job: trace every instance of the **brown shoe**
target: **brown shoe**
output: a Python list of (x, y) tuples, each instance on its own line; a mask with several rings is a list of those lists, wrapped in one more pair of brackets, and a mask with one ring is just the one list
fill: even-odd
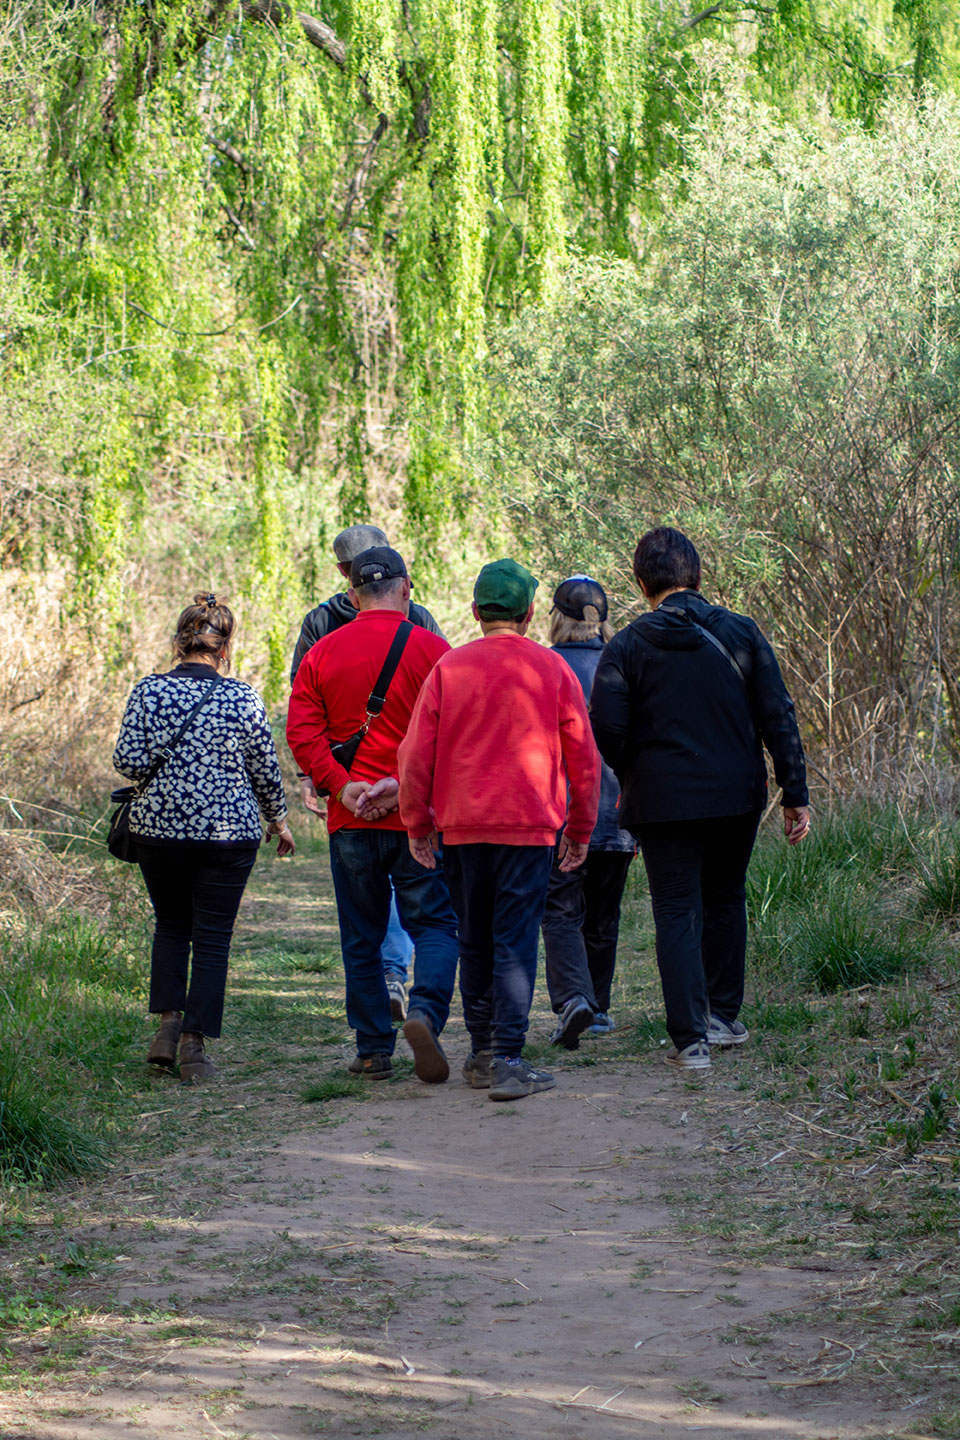
[(449, 1075), (449, 1065), (429, 1017), (418, 1011), (411, 1011), (403, 1027), (403, 1034), (413, 1052), (415, 1073), (424, 1083), (436, 1084), (445, 1082)]
[(172, 1069), (176, 1065), (178, 1045), (181, 1033), (181, 1019), (178, 1014), (177, 1018), (163, 1019), (151, 1043), (147, 1057), (147, 1063), (166, 1069)]
[(184, 1033), (181, 1038), (180, 1049), (180, 1075), (181, 1083), (194, 1085), (203, 1083), (213, 1078), (217, 1071), (217, 1067), (204, 1049), (204, 1036), (194, 1033)]

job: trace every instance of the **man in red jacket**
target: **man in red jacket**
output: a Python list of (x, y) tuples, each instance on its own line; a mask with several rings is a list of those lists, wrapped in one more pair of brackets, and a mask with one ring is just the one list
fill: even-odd
[(526, 638), (537, 581), (517, 563), (506, 558), (484, 566), (475, 584), (473, 611), (484, 637), (442, 656), (425, 681), (399, 752), (399, 807), (412, 855), (422, 866), (432, 865), (434, 831), (442, 832), (444, 872), (459, 921), (461, 996), (473, 1050), (462, 1071), (474, 1088), (488, 1088), (491, 1100), (510, 1100), (553, 1087), (555, 1078), (521, 1059), (536, 975), (538, 939), (558, 830), (566, 824), (560, 844), (561, 869), (572, 870), (584, 862), (599, 808), (600, 765), (580, 684), (563, 659)]
[[(432, 862), (426, 867), (411, 855), (399, 812), (374, 807), (361, 819), (357, 803), (381, 777), (396, 774), (398, 749), (422, 683), (437, 660), (451, 648), (443, 638), (407, 621), (411, 586), (402, 557), (388, 547), (375, 546), (352, 561), (349, 599), (359, 612), (354, 620), (319, 639), (302, 659), (292, 688), (286, 735), (297, 764), (321, 792), (329, 793), (327, 820), (346, 983), (347, 1017), (357, 1036), (357, 1058), (350, 1068), (372, 1079), (389, 1077), (395, 1037), (380, 955), (389, 917), (392, 880), (402, 924), (416, 946), (415, 975), (404, 1032), (413, 1050), (416, 1075), (430, 1083), (445, 1081), (450, 1071), (438, 1039), (448, 1016), (458, 957), (456, 923), (441, 869)], [(368, 704), (401, 625), (407, 635), (381, 711), (370, 719)], [(348, 770), (330, 748), (356, 734), (367, 719), (369, 724)]]

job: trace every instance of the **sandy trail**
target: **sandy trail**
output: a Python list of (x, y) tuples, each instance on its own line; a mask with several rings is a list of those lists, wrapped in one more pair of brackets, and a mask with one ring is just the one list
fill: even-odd
[[(288, 1440), (318, 1435), (554, 1437), (788, 1437), (844, 1440), (906, 1431), (895, 1388), (860, 1381), (850, 1352), (818, 1307), (846, 1277), (834, 1258), (787, 1269), (746, 1264), (711, 1222), (719, 1135), (737, 1111), (736, 1055), (725, 1057), (709, 1081), (686, 1082), (656, 1063), (560, 1070), (556, 1091), (500, 1106), (461, 1083), (457, 1066), (446, 1086), (427, 1087), (412, 1078), (373, 1087), (368, 1099), (305, 1107), (297, 1089), (311, 1073), (297, 1056), (266, 1085), (244, 1085), (237, 1055), (234, 1082), (201, 1096), (168, 1084), (163, 1103), (182, 1109), (191, 1143), (172, 1159), (143, 1161), (85, 1200), (88, 1233), (124, 1247), (93, 1285), (102, 1314), (123, 1316), (111, 1329), (104, 1324), (82, 1376), (5, 1402), (3, 1436), (44, 1440), (165, 1440), (176, 1435)], [(274, 894), (253, 895), (245, 918), (276, 933), (318, 920), (315, 888), (298, 877), (284, 919)], [(231, 1111), (230, 1142), (205, 1143), (204, 1116)], [(677, 1199), (700, 1210), (695, 1229), (678, 1226)], [(463, 1032), (452, 1026), (448, 1049), (459, 1058)], [(342, 1041), (327, 1067), (350, 1054)]]

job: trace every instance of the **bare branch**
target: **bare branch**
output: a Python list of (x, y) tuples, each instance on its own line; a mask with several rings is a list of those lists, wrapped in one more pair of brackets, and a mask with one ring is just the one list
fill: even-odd
[(361, 197), (369, 176), (377, 149), (388, 127), (388, 117), (382, 112), (379, 116), (377, 125), (366, 146), (359, 166), (352, 179), (349, 187), (343, 214), (338, 226), (341, 231), (347, 228), (353, 207)]
[(233, 145), (212, 135), (208, 135), (207, 140), (217, 151), (228, 159), (245, 174), (250, 173), (250, 167), (241, 154)]

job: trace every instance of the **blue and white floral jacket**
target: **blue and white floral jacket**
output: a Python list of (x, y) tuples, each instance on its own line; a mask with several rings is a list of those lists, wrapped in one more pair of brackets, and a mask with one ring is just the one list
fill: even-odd
[[(262, 819), (275, 822), (286, 815), (286, 804), (278, 757), (262, 699), (252, 687), (237, 679), (225, 678), (216, 687), (157, 776), (130, 808), (130, 832), (144, 841), (158, 843), (259, 843), (262, 838)], [(161, 748), (175, 738), (181, 726), (213, 675), (207, 664), (182, 664), (166, 674), (151, 675), (138, 682), (128, 700), (113, 758), (114, 769), (133, 782), (143, 779)]]

